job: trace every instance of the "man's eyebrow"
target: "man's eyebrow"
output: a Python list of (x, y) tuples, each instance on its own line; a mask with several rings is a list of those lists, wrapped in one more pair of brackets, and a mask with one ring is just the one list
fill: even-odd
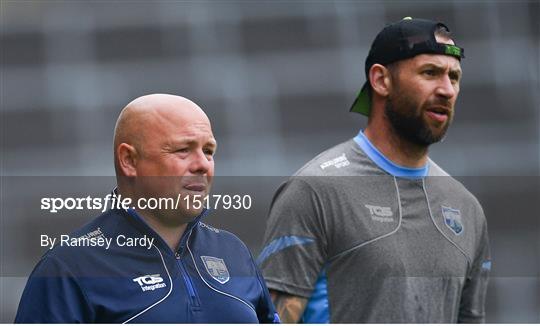
[[(439, 70), (444, 70), (446, 69), (445, 66), (437, 63), (432, 62), (428, 62), (421, 65), (420, 65), (419, 69), (432, 68)], [(461, 76), (462, 72), (463, 71), (459, 68), (450, 68), (449, 72), (452, 74), (456, 74), (459, 76)]]
[(432, 68), (441, 69), (445, 69), (443, 65), (433, 62), (426, 62), (428, 63), (424, 63), (419, 66), (420, 69), (431, 67)]
[(208, 139), (206, 143), (209, 144), (216, 146), (217, 144), (217, 142), (215, 138), (213, 137), (212, 137)]
[(206, 146), (210, 145), (210, 146), (214, 148), (214, 149), (217, 148), (217, 141), (213, 138), (209, 140), (205, 145)]
[[(183, 137), (183, 138), (171, 140), (170, 144), (173, 145), (187, 145), (191, 144), (196, 143), (198, 142), (198, 138), (194, 137)], [(217, 142), (215, 138), (211, 138), (206, 142), (205, 142), (204, 146), (208, 146), (209, 145), (215, 147), (217, 147)]]
[(450, 71), (451, 73), (458, 74), (458, 76), (461, 76), (462, 74), (462, 70), (459, 68), (451, 68)]

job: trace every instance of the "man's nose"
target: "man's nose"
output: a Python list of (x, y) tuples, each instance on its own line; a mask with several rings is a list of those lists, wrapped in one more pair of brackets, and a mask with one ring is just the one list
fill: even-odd
[(210, 170), (211, 166), (211, 160), (209, 160), (206, 154), (201, 150), (197, 150), (197, 151), (193, 153), (191, 160), (189, 169), (191, 173), (196, 174), (205, 174)]
[(444, 75), (446, 76), (442, 77), (437, 87), (436, 92), (437, 95), (445, 98), (450, 99), (454, 98), (457, 94), (458, 90), (458, 84), (453, 84), (452, 81), (448, 75)]

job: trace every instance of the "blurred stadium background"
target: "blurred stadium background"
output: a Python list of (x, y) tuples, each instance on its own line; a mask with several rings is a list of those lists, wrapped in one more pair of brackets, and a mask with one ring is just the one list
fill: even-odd
[[(12, 322), (26, 278), (44, 250), (38, 246), (39, 234), (46, 232), (68, 232), (89, 219), (88, 213), (48, 219), (37, 208), (36, 193), (52, 186), (50, 176), (114, 176), (111, 145), (115, 120), (122, 107), (134, 97), (155, 92), (184, 95), (198, 103), (209, 114), (220, 147), (216, 159), (217, 174), (224, 177), (218, 188), (225, 192), (250, 188), (254, 176), (276, 176), (265, 180), (260, 199), (250, 216), (212, 219), (211, 223), (236, 232), (257, 255), (260, 250), (269, 200), (277, 184), (322, 150), (355, 135), (367, 120), (347, 111), (364, 80), (364, 61), (374, 36), (387, 23), (409, 16), (442, 20), (452, 29), (458, 44), (465, 48), (464, 77), (455, 120), (444, 143), (433, 147), (430, 155), (449, 173), (461, 179), (483, 204), (489, 222), (494, 267), (488, 295), (488, 322), (540, 322), (540, 218), (537, 205), (540, 194), (540, 83), (540, 6), (538, 1), (97, 1), (1, 1), (1, 122), (0, 295), (0, 322)], [(106, 193), (115, 181), (110, 177), (98, 183), (96, 178), (78, 179)]]

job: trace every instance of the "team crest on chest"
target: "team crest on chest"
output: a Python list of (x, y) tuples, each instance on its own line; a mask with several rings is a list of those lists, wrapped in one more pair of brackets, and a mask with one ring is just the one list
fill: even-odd
[(230, 277), (229, 272), (225, 263), (223, 259), (210, 256), (200, 256), (205, 266), (206, 270), (211, 277), (220, 283), (224, 284), (229, 281)]
[(463, 231), (463, 224), (460, 210), (451, 208), (450, 207), (442, 206), (442, 212), (444, 221), (446, 226), (452, 230), (456, 235), (460, 235)]

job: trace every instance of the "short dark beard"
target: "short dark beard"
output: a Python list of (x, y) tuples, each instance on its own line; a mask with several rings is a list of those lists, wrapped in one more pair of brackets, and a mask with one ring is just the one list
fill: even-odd
[(385, 107), (385, 114), (397, 135), (406, 140), (417, 145), (426, 147), (443, 139), (450, 124), (450, 119), (446, 124), (440, 134), (434, 134), (423, 118), (423, 111), (418, 109), (418, 105), (413, 102), (412, 99), (401, 93), (396, 89), (397, 96), (393, 97), (392, 96), (388, 97)]

